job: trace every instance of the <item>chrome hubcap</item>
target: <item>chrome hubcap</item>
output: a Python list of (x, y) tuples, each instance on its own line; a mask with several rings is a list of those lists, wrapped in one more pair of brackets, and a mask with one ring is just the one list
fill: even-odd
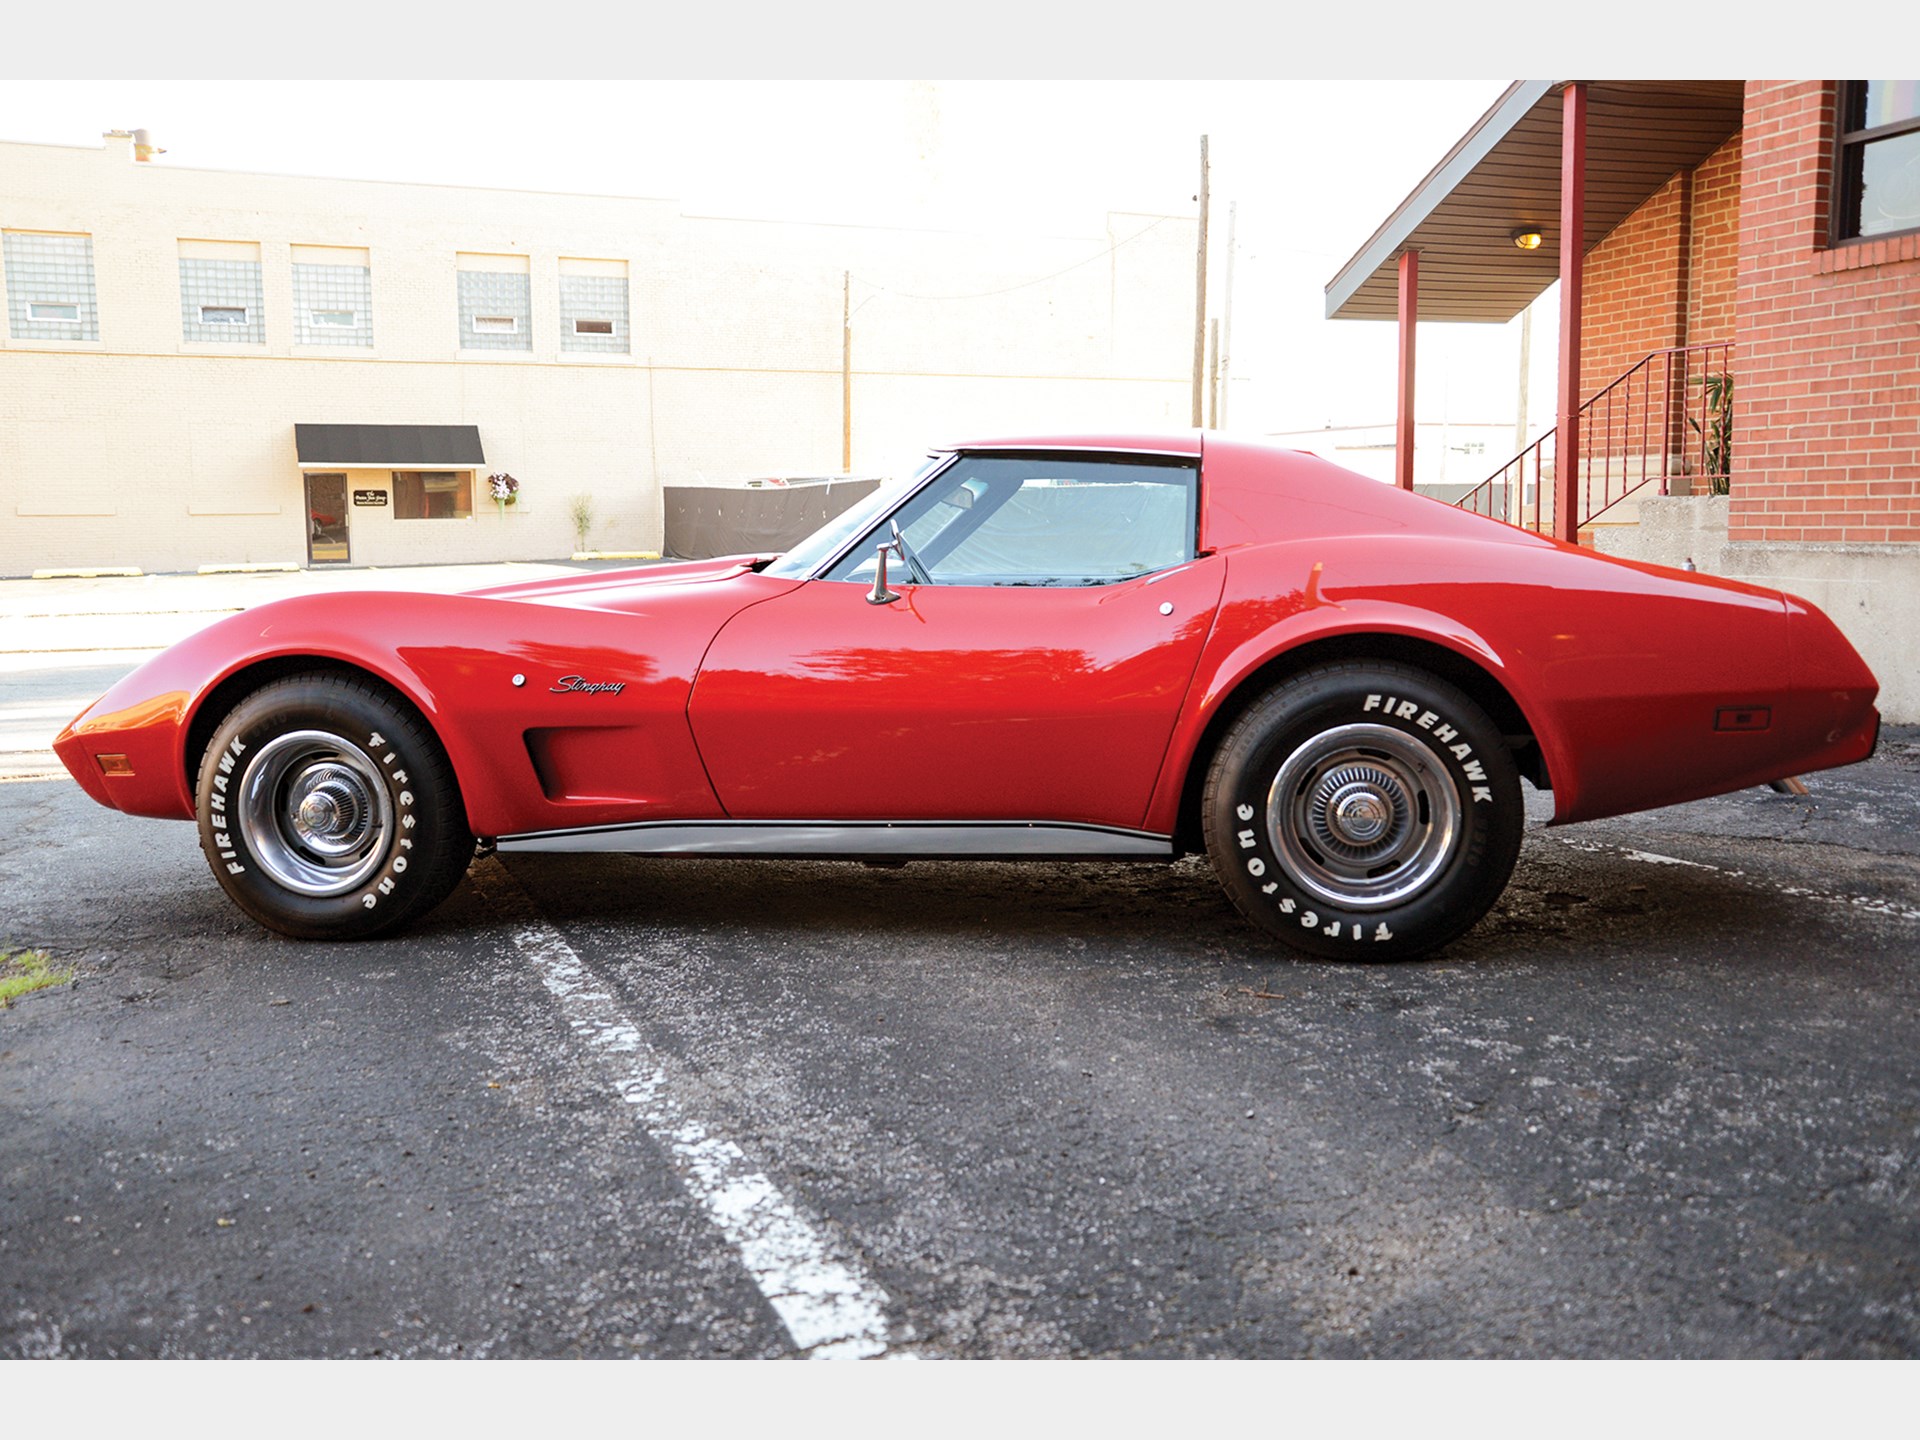
[(1376, 765), (1347, 765), (1320, 780), (1308, 807), (1318, 837), (1325, 846), (1359, 854), (1378, 842), (1397, 825), (1404, 823), (1411, 805), (1404, 788), (1390, 772)]
[(1322, 733), (1303, 743), (1283, 762), (1268, 793), (1267, 833), (1277, 855), (1304, 887), (1325, 902), (1363, 910), (1403, 903), (1436, 878), (1451, 858), (1461, 829), (1462, 807), (1458, 786), (1423, 743), (1390, 726), (1353, 724)]
[(238, 791), (237, 823), (259, 865), (282, 885), (300, 894), (317, 897), (337, 895), (364, 883), (382, 864), (393, 812), (384, 780), (369, 757), (338, 735), (316, 729), (282, 735), (263, 746), (246, 765)]
[(294, 826), (307, 846), (322, 854), (338, 855), (351, 851), (364, 838), (374, 816), (358, 777), (342, 766), (322, 763), (307, 769), (294, 778), (288, 803), (292, 809)]

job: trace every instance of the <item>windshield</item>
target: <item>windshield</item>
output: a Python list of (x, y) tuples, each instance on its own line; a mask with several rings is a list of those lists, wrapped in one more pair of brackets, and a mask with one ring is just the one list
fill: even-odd
[(947, 454), (927, 456), (910, 474), (888, 480), (767, 566), (762, 573), (784, 578), (805, 579), (856, 535), (864, 531), (899, 503), (936, 467), (947, 462)]

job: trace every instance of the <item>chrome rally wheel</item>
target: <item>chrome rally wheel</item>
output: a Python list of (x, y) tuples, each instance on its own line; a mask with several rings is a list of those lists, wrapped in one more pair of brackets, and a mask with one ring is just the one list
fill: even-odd
[(203, 852), (227, 895), (259, 923), (284, 935), (313, 939), (361, 939), (397, 929), (446, 898), (465, 869), (474, 849), (456, 777), (442, 747), (422, 717), (397, 694), (370, 677), (328, 671), (271, 681), (240, 700), (215, 728), (199, 767), (196, 802)]
[(1362, 723), (1342, 726), (1307, 739), (1282, 764), (1267, 795), (1266, 820), (1269, 841), (1302, 885), (1321, 900), (1360, 909), (1378, 909), (1399, 903), (1428, 885), (1447, 862), (1462, 822), (1459, 790), (1428, 748), (1383, 725)]
[(299, 894), (317, 897), (338, 895), (364, 882), (380, 865), (393, 825), (393, 805), (382, 775), (364, 752), (341, 736), (322, 730), (300, 730), (278, 737), (254, 754), (242, 773), (236, 816), (239, 828), (260, 864), (278, 883)]
[(1227, 731), (1211, 758), (1200, 815), (1209, 859), (1228, 896), (1255, 925), (1294, 948), (1316, 957), (1373, 960), (1412, 958), (1439, 949), (1476, 923), (1498, 898), (1515, 864), (1524, 822), (1517, 770), (1502, 733), (1470, 697), (1433, 675), (1393, 662), (1345, 662), (1303, 670), (1256, 698)]

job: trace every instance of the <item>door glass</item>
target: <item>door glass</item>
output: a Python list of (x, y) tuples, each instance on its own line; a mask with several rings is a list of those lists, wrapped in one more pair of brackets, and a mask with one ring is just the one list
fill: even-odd
[[(935, 584), (970, 586), (1080, 586), (1108, 584), (1186, 563), (1195, 554), (1197, 470), (1193, 464), (1014, 457), (965, 458), (894, 515), (908, 547)], [(870, 542), (855, 549), (830, 578), (866, 582), (872, 578), (874, 545), (890, 531), (883, 524)]]
[(308, 474), (306, 480), (309, 563), (314, 564), (345, 563), (349, 561), (347, 485), (345, 474)]

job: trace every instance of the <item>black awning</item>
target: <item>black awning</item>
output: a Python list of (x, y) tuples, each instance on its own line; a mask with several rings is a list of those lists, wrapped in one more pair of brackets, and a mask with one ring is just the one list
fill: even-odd
[(477, 425), (295, 424), (297, 460), (302, 467), (329, 466), (386, 469), (482, 468), (485, 464)]

